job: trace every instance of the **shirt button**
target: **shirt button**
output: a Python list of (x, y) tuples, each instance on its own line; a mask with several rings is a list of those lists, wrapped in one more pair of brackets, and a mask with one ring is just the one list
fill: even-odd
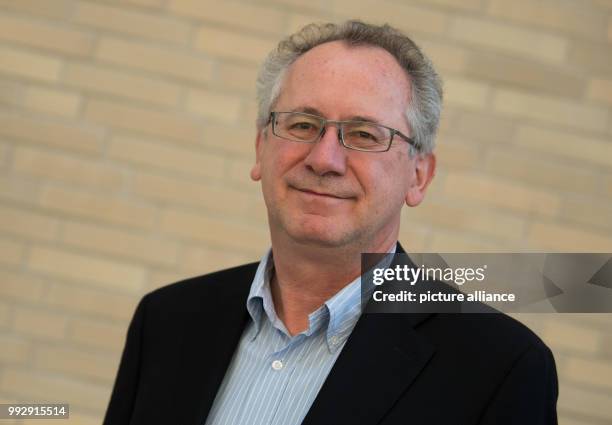
[(283, 368), (283, 364), (282, 361), (278, 360), (274, 360), (271, 365), (274, 370), (280, 370)]
[(340, 339), (336, 336), (332, 336), (330, 339), (331, 344), (334, 345), (338, 344), (339, 340)]

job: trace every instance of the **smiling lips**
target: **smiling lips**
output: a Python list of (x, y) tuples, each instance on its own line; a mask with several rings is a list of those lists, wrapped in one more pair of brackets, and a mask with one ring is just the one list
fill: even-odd
[(295, 189), (303, 193), (304, 193), (315, 196), (332, 199), (337, 199), (344, 200), (352, 198), (351, 196), (337, 195), (329, 193), (316, 191), (314, 190), (303, 188), (299, 188), (295, 187)]

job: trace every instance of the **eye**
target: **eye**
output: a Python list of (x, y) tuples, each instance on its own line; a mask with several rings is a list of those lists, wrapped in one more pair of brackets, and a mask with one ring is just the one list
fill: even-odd
[(290, 129), (301, 130), (310, 130), (316, 127), (311, 123), (307, 122), (297, 122), (292, 124), (291, 123)]
[(366, 131), (358, 131), (357, 133), (356, 131), (356, 136), (360, 138), (365, 139), (376, 141), (378, 141), (378, 138)]

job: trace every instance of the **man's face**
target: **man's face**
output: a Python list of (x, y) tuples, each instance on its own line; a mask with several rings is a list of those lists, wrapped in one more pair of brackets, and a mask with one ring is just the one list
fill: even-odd
[[(317, 246), (336, 247), (352, 244), (371, 249), (381, 248), (396, 240), (403, 203), (414, 206), (421, 202), (426, 187), (432, 177), (435, 163), (432, 156), (410, 158), (408, 144), (396, 136), (389, 151), (382, 153), (361, 152), (344, 148), (339, 142), (337, 127), (330, 125), (324, 135), (317, 143), (311, 144), (288, 141), (275, 136), (270, 126), (258, 133), (256, 145), (257, 157), (251, 176), (254, 180), (261, 180), (263, 193), (267, 208), (273, 242), (282, 240)], [(330, 42), (316, 47), (302, 56), (289, 68), (278, 99), (273, 110), (309, 112), (331, 120), (368, 120), (394, 128), (407, 135), (411, 135), (404, 114), (409, 103), (410, 82), (394, 58), (385, 50), (374, 47), (349, 47), (341, 42)]]

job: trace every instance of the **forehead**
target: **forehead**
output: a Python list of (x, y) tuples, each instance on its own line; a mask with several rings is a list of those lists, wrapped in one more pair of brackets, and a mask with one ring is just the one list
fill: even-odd
[(345, 119), (353, 115), (374, 116), (382, 122), (402, 118), (409, 100), (410, 84), (407, 75), (391, 54), (382, 48), (370, 46), (350, 46), (340, 41), (334, 41), (317, 46), (300, 57), (290, 66), (284, 79), (277, 105), (294, 109), (307, 107), (316, 109), (326, 114), (326, 118)]

